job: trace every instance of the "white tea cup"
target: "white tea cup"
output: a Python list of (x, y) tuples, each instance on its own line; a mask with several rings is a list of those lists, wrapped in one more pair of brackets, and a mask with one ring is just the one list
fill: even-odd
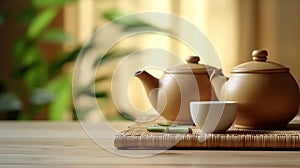
[(223, 132), (227, 130), (233, 123), (235, 119), (237, 111), (237, 102), (235, 101), (197, 101), (193, 102), (190, 102), (190, 111), (192, 119), (196, 126), (198, 128), (202, 130), (202, 132), (209, 133)]

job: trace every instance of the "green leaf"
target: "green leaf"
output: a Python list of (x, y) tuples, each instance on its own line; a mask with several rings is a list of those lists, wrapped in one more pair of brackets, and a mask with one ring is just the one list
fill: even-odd
[(120, 50), (115, 50), (107, 52), (104, 56), (99, 56), (98, 58), (93, 65), (95, 67), (97, 67), (100, 63), (104, 63), (109, 62), (122, 57), (127, 55), (133, 52), (134, 51), (136, 50), (133, 49), (124, 49)]
[(120, 114), (125, 120), (135, 121), (137, 119), (135, 117), (128, 113), (123, 111), (121, 111)]
[(37, 8), (33, 7), (34, 6), (29, 6), (22, 10), (21, 11), (19, 15), (18, 20), (21, 22), (19, 23), (28, 24), (34, 19), (38, 12)]
[(40, 62), (41, 60), (42, 55), (41, 54), (40, 48), (37, 47), (39, 46), (32, 45), (34, 46), (30, 46), (26, 48), (22, 55), (21, 60), (21, 66), (25, 66), (30, 65), (37, 62)]
[(74, 2), (78, 0), (32, 0), (32, 5), (34, 5), (36, 7), (41, 7), (56, 6), (60, 6), (65, 5), (63, 4), (70, 2)]
[(25, 55), (24, 54), (30, 45), (31, 44), (26, 37), (22, 37), (18, 39), (17, 39), (13, 47), (13, 55), (16, 60), (18, 60), (23, 59), (21, 58)]
[(109, 96), (107, 92), (103, 92), (93, 93), (92, 88), (95, 84), (105, 81), (112, 78), (111, 77), (110, 75), (106, 75), (108, 76), (104, 76), (98, 77), (94, 80), (96, 81), (92, 81), (85, 87), (83, 87), (85, 88), (81, 90), (79, 89), (78, 88), (77, 93), (74, 93), (75, 95), (84, 94), (95, 97), (101, 98), (105, 98), (109, 97)]
[(69, 35), (60, 30), (56, 29), (50, 29), (43, 33), (41, 37), (40, 36), (41, 40), (48, 42), (57, 43), (61, 43), (73, 41), (74, 39)]
[(107, 98), (109, 96), (107, 92), (105, 91), (99, 91), (95, 93), (89, 89), (84, 89), (86, 90), (82, 90), (79, 94), (84, 94), (92, 97), (101, 98)]
[[(16, 55), (16, 60), (18, 63), (18, 65), (14, 73), (17, 76), (22, 76), (32, 70), (36, 68), (42, 64), (40, 49), (38, 47), (34, 45), (30, 46), (27, 46), (25, 43), (25, 46), (18, 46), (20, 47), (16, 54), (20, 54), (17, 56)], [(23, 45), (21, 42), (20, 45)], [(25, 47), (26, 46), (28, 47)]]
[(47, 69), (45, 64), (41, 62), (40, 61), (37, 65), (32, 68), (31, 68), (24, 74), (25, 80), (26, 85), (32, 88), (36, 87), (40, 87), (44, 85), (46, 83), (48, 76)]
[(52, 120), (62, 120), (64, 115), (68, 110), (69, 109), (72, 97), (72, 87), (70, 77), (67, 75), (65, 75), (58, 78), (57, 78), (47, 85), (47, 87), (50, 91), (54, 92), (56, 96), (55, 97), (54, 101), (50, 104), (49, 111), (49, 119)]
[(30, 71), (39, 65), (39, 62), (34, 62), (31, 64), (27, 65), (18, 67), (14, 72), (13, 74), (18, 77), (22, 77), (23, 76)]
[(51, 63), (50, 68), (50, 76), (52, 77), (56, 75), (57, 75), (58, 71), (59, 73), (60, 71), (65, 64), (72, 61), (76, 60), (77, 57), (82, 48), (80, 45), (79, 47), (78, 47), (73, 50), (69, 52), (64, 53), (57, 57), (57, 59), (53, 60), (55, 61)]
[(30, 39), (34, 39), (35, 38), (51, 23), (57, 14), (58, 10), (59, 9), (55, 7), (51, 7), (46, 9), (37, 15), (29, 26), (28, 30), (27, 31), (27, 35)]
[(41, 59), (41, 55), (40, 51), (38, 47), (34, 45), (30, 46), (27, 46), (26, 43), (24, 47), (23, 45), (18, 52), (19, 52), (23, 51), (23, 55), (22, 53), (17, 53), (21, 55), (16, 56), (16, 68), (13, 73), (16, 77), (20, 77), (24, 80), (26, 85), (30, 87), (34, 87), (41, 86), (45, 84), (48, 77), (47, 64)]
[(118, 11), (120, 10), (114, 9), (110, 9), (105, 11), (102, 13), (102, 16), (108, 20), (110, 20), (110, 21), (126, 15), (125, 13)]
[(153, 30), (157, 30), (167, 32), (167, 31), (160, 28), (154, 25), (139, 18), (133, 17), (122, 17), (126, 15), (126, 14), (114, 9), (111, 9), (104, 12), (103, 12), (102, 16), (107, 19), (118, 25), (122, 26), (123, 27), (123, 31), (129, 31), (135, 29), (145, 28)]
[(109, 96), (107, 92), (101, 91), (97, 92), (93, 95), (97, 98), (107, 98)]

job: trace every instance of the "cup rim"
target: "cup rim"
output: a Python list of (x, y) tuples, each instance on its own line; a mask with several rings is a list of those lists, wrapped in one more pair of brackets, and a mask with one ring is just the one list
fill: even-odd
[(237, 104), (237, 101), (194, 101), (190, 102), (191, 105), (196, 104), (194, 105), (200, 104), (198, 105), (211, 104)]

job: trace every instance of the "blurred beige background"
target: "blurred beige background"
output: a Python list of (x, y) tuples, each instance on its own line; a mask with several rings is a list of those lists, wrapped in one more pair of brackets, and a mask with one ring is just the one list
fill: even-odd
[[(229, 77), (230, 71), (235, 65), (251, 60), (251, 53), (253, 49), (267, 49), (269, 53), (268, 60), (276, 62), (289, 67), (298, 84), (300, 84), (300, 0), (162, 0), (78, 0), (78, 2), (67, 4), (59, 13), (57, 17), (52, 24), (63, 28), (68, 33), (75, 37), (77, 42), (84, 44), (96, 29), (108, 22), (100, 14), (109, 9), (115, 9), (129, 13), (152, 11), (163, 12), (173, 14), (183, 18), (195, 25), (205, 34), (215, 48), (220, 58), (224, 72)], [(195, 54), (190, 48), (181, 42), (168, 37), (156, 34), (152, 35), (141, 35), (124, 40), (113, 47), (122, 48), (160, 48), (173, 53), (184, 60), (186, 56)], [(0, 27), (2, 31), (1, 52), (0, 62), (1, 64), (1, 75), (5, 74), (8, 75), (11, 68), (7, 66), (7, 62), (12, 58), (5, 56), (10, 55), (9, 47), (16, 37), (24, 31), (22, 27), (18, 28), (11, 25), (9, 20), (8, 26), (12, 26), (12, 29), (5, 29)], [(129, 97), (135, 108), (140, 110), (144, 110), (150, 107), (142, 87), (138, 80), (133, 79), (129, 89)], [(53, 53), (63, 50), (67, 50), (75, 46), (65, 44), (64, 46), (50, 45), (42, 45), (45, 56), (47, 61), (51, 61)], [(5, 0), (1, 8), (5, 8), (17, 11), (23, 4), (15, 4)], [(117, 64), (110, 64), (105, 66), (103, 72), (112, 73)], [(116, 111), (109, 104), (105, 113), (108, 115), (115, 115)], [(110, 90), (109, 82), (106, 86), (96, 86)], [(180, 32), (189, 31), (179, 26)], [(163, 73), (154, 71), (154, 75), (159, 76)], [(25, 4), (30, 2), (22, 1)], [(105, 105), (110, 103), (104, 102)]]
[[(269, 60), (278, 62), (291, 68), (291, 71), (299, 83), (300, 81), (300, 70), (298, 65), (300, 52), (298, 48), (300, 44), (300, 1), (296, 0), (231, 0), (227, 1), (221, 0), (192, 0), (188, 1), (178, 0), (167, 0), (163, 1), (155, 0), (150, 1), (146, 0), (81, 0), (77, 5), (67, 6), (65, 9), (65, 21), (64, 25), (66, 30), (71, 33), (76, 35), (80, 41), (84, 42), (93, 32), (95, 27), (99, 27), (105, 23), (99, 16), (100, 12), (106, 9), (113, 8), (119, 9), (130, 13), (148, 11), (156, 11), (169, 13), (177, 15), (189, 21), (198, 27), (205, 33), (214, 46), (221, 58), (226, 75), (237, 64), (250, 60), (252, 49), (263, 48), (268, 50), (270, 55)], [(169, 47), (174, 52), (183, 57), (191, 53), (183, 47), (170, 46), (167, 40), (157, 40), (164, 37), (156, 37), (155, 43), (166, 44), (164, 45), (157, 44), (157, 46)], [(153, 45), (153, 41), (149, 41), (148, 44)]]
[[(65, 30), (77, 36), (80, 41), (84, 42), (94, 30), (94, 28), (102, 25), (106, 22), (99, 18), (99, 12), (111, 8), (119, 9), (130, 13), (148, 11), (156, 11), (169, 13), (177, 15), (187, 20), (204, 32), (215, 48), (221, 60), (225, 74), (229, 75), (232, 68), (241, 63), (251, 60), (251, 53), (253, 49), (267, 49), (269, 52), (269, 60), (282, 64), (290, 68), (293, 75), (299, 84), (300, 82), (300, 7), (300, 0), (194, 0), (185, 1), (183, 0), (166, 0), (162, 1), (158, 0), (138, 0), (81, 0), (78, 4), (65, 7)], [(183, 59), (187, 56), (195, 54), (188, 47), (179, 42), (163, 36), (153, 36), (149, 37), (143, 36), (132, 39), (121, 45), (130, 46), (133, 41), (141, 47), (157, 47), (162, 48), (174, 53)], [(130, 96), (135, 107), (142, 110), (149, 108), (145, 95), (141, 93), (142, 89), (138, 81), (133, 80), (131, 87)]]

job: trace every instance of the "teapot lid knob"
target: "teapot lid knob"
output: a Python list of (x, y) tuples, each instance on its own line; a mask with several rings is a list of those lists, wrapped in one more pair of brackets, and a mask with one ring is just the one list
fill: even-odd
[(189, 63), (193, 63), (197, 64), (200, 60), (201, 59), (197, 56), (188, 56), (186, 59), (187, 62)]
[(255, 61), (260, 61), (265, 62), (267, 59), (268, 54), (267, 50), (254, 50), (252, 53), (252, 60)]

